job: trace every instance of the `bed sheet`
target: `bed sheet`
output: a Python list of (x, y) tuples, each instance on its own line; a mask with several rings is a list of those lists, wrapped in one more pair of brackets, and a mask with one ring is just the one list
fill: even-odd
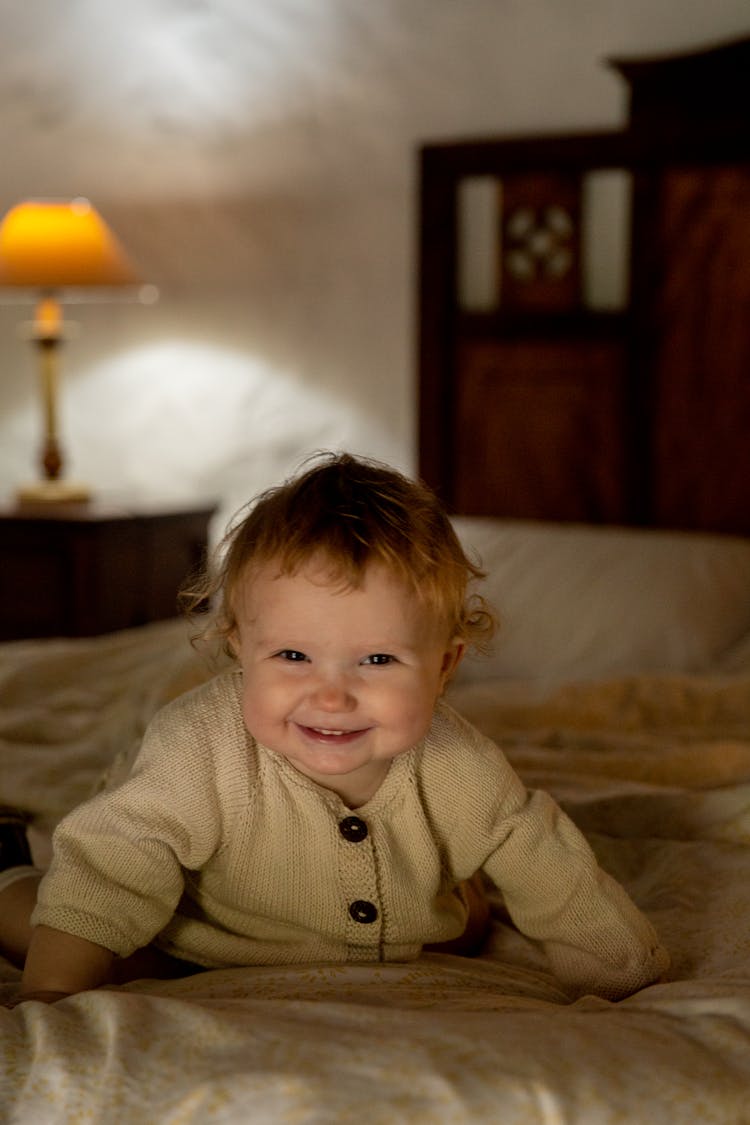
[[(413, 964), (240, 969), (211, 972), (173, 982), (146, 981), (71, 997), (51, 1007), (31, 1002), (0, 1013), (0, 1105), (4, 1120), (26, 1124), (80, 1120), (114, 1122), (318, 1122), (517, 1123), (714, 1122), (735, 1125), (749, 1119), (750, 1042), (750, 669), (738, 662), (731, 672), (622, 677), (594, 682), (541, 683), (503, 680), (456, 684), (451, 702), (499, 741), (528, 783), (550, 789), (584, 830), (606, 868), (619, 878), (654, 922), (674, 957), (670, 978), (614, 1005), (590, 996), (571, 1002), (530, 943), (509, 924), (499, 899), (493, 899), (493, 933), (477, 959), (427, 953)], [(183, 624), (169, 623), (113, 637), (79, 642), (17, 643), (0, 647), (0, 801), (22, 802), (37, 816), (34, 848), (42, 861), (49, 831), (58, 816), (87, 794), (101, 769), (136, 740), (156, 706), (211, 672), (188, 645)], [(6, 963), (0, 974), (0, 996), (10, 997), (20, 974)]]

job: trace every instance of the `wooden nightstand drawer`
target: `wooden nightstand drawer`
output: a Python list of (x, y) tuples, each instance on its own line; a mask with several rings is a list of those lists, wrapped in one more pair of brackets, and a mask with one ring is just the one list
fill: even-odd
[(208, 525), (215, 507), (155, 509), (119, 509), (88, 505), (41, 511), (32, 507), (0, 511), (0, 640), (49, 636), (89, 636), (167, 618), (177, 615), (177, 593), (185, 578), (203, 562), (208, 542)]

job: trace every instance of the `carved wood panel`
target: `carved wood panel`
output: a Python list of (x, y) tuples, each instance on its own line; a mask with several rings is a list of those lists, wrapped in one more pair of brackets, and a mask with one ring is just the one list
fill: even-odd
[(656, 267), (650, 297), (655, 343), (651, 376), (653, 388), (653, 517), (657, 523), (746, 532), (750, 524), (750, 166), (701, 166), (665, 169), (658, 186)]
[(469, 514), (498, 514), (526, 518), (555, 518), (565, 520), (619, 523), (625, 520), (628, 499), (625, 486), (627, 453), (623, 433), (625, 366), (622, 345), (615, 341), (517, 339), (502, 341), (466, 341), (461, 347), (457, 367), (462, 373), (455, 404), (454, 493), (451, 498), (454, 509)]

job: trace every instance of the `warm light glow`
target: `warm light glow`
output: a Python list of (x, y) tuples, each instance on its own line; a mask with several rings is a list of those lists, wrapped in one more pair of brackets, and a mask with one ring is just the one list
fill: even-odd
[(37, 337), (54, 338), (60, 335), (62, 327), (62, 311), (58, 301), (50, 297), (44, 297), (38, 303), (33, 327)]
[(67, 201), (29, 201), (18, 204), (7, 213), (0, 227), (0, 285), (50, 290), (72, 287), (137, 285), (139, 280), (124, 251), (111, 231), (87, 199), (75, 199)]

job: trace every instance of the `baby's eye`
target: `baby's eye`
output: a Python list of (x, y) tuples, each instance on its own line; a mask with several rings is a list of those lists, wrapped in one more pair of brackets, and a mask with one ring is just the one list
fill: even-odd
[(305, 654), (297, 650), (285, 649), (276, 653), (277, 657), (283, 660), (291, 662), (304, 662), (307, 658)]
[(383, 653), (376, 653), (368, 656), (363, 659), (362, 663), (372, 665), (386, 665), (394, 662), (396, 658), (391, 655)]

